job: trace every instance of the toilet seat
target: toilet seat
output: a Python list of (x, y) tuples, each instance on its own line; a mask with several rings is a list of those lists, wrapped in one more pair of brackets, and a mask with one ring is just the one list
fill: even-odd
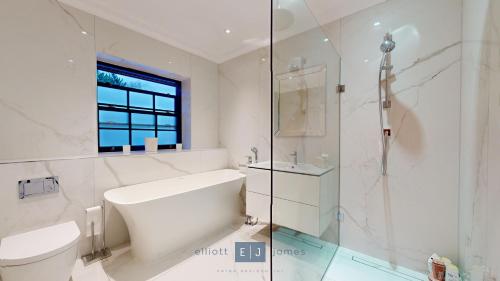
[(0, 242), (0, 267), (16, 266), (34, 263), (57, 255), (75, 246), (78, 241), (80, 234), (80, 230), (74, 221), (61, 224), (3, 238)]

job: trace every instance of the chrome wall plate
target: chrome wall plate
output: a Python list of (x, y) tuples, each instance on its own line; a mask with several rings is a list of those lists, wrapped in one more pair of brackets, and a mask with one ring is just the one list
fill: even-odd
[(23, 199), (35, 196), (39, 196), (47, 194), (58, 193), (59, 191), (59, 180), (57, 176), (53, 176), (51, 177), (39, 178), (35, 179), (23, 180), (19, 181), (18, 184), (19, 199)]

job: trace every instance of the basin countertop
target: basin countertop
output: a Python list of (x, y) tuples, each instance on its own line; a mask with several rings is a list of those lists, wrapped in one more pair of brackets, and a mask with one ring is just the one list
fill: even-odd
[[(314, 176), (320, 176), (334, 169), (332, 167), (328, 167), (324, 168), (318, 167), (314, 165), (305, 163), (299, 163), (296, 165), (292, 163), (284, 162), (274, 161), (273, 166), (273, 171), (277, 171), (291, 173), (307, 175)], [(269, 170), (271, 169), (270, 161), (266, 161), (264, 162), (256, 163), (248, 165), (249, 168)]]

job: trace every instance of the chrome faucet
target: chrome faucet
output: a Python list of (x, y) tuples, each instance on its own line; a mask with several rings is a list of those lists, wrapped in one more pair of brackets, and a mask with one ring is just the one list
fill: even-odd
[(289, 155), (293, 157), (294, 157), (294, 165), (298, 165), (298, 155), (297, 151), (295, 151), (291, 154)]
[(252, 147), (251, 150), (251, 152), (255, 153), (254, 154), (255, 163), (258, 163), (258, 149), (256, 147)]
[(246, 156), (247, 158), (247, 165), (253, 164), (252, 157), (253, 156)]

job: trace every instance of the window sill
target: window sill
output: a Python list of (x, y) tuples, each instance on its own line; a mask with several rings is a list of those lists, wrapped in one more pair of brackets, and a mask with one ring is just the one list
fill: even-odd
[(156, 152), (134, 151), (129, 152), (131, 153), (115, 152), (102, 152), (98, 153), (98, 158), (117, 157), (124, 157), (143, 156), (154, 155), (171, 154), (182, 153), (197, 152), (210, 150), (219, 149), (223, 149), (221, 148), (213, 148), (209, 149), (184, 149), (180, 151), (178, 151), (175, 149), (165, 149), (159, 150)]
[(120, 151), (116, 152), (100, 152), (98, 153), (98, 157), (102, 157), (123, 156), (142, 156), (147, 155), (166, 154), (177, 153), (188, 152), (192, 150), (187, 150), (185, 149), (181, 151), (177, 151), (176, 149), (161, 149), (156, 152), (137, 151), (133, 151), (126, 153)]
[(144, 151), (134, 151), (128, 154), (124, 154), (123, 152), (102, 152), (95, 154), (88, 155), (70, 156), (54, 157), (36, 158), (20, 159), (4, 160), (0, 160), (0, 165), (6, 164), (10, 164), (32, 162), (57, 161), (69, 160), (88, 159), (102, 158), (113, 157), (120, 157), (147, 156), (152, 155), (175, 154), (197, 152), (209, 151), (218, 150), (225, 150), (225, 148), (219, 148), (210, 148), (188, 149), (183, 149), (182, 151), (178, 151), (175, 149), (164, 149), (154, 153), (147, 153)]

